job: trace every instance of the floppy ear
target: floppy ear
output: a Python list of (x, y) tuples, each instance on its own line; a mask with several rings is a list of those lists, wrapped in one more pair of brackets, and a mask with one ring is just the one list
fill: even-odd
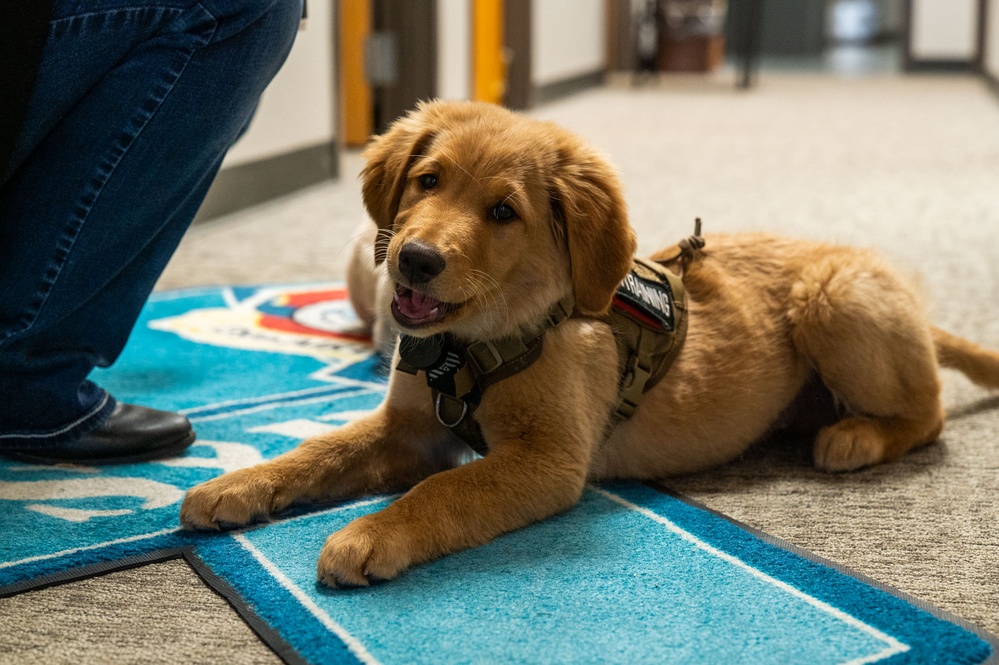
[(552, 191), (552, 207), (556, 222), (561, 224), (567, 241), (576, 308), (584, 315), (599, 316), (608, 311), (618, 286), (630, 271), (637, 244), (634, 232), (629, 223), (619, 178), (607, 160), (593, 151), (576, 144), (560, 150), (560, 163), (556, 170)]
[(427, 125), (427, 107), (421, 105), (407, 115), (394, 122), (384, 134), (376, 137), (370, 142), (363, 155), (367, 161), (361, 173), (363, 202), (369, 214), (380, 230), (375, 243), (375, 263), (384, 261), (388, 237), (386, 231), (392, 227), (405, 186), (409, 167), (426, 149), (433, 139), (433, 132)]

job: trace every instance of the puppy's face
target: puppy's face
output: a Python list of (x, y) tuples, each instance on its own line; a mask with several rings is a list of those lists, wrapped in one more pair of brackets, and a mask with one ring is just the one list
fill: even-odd
[(447, 330), (464, 339), (490, 339), (538, 328), (550, 306), (571, 291), (576, 297), (578, 310), (592, 314), (607, 310), (615, 288), (628, 270), (634, 244), (615, 175), (605, 161), (567, 133), (551, 125), (530, 120), (491, 105), (437, 102), (419, 107), (374, 141), (367, 153), (368, 163), (363, 174), (365, 204), (383, 232), (376, 253), (386, 261), (393, 288), (391, 314), (405, 333), (422, 337)]
[(388, 271), (396, 287), (391, 307), (396, 323), (412, 334), (428, 334), (448, 329), (459, 336), (481, 339), (487, 333), (509, 334), (514, 329), (536, 321), (538, 314), (571, 290), (568, 251), (559, 239), (544, 173), (549, 172), (552, 150), (532, 144), (529, 134), (514, 123), (465, 124), (439, 129), (419, 154), (413, 156), (405, 180), (386, 256)]

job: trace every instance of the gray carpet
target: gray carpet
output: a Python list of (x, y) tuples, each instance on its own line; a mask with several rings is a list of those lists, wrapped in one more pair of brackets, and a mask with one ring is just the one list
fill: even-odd
[(238, 663), (275, 665), (282, 662), (257, 637), (221, 597), (210, 590), (184, 561), (174, 560), (12, 597), (0, 602), (0, 662), (32, 664), (67, 663), (182, 663), (201, 664)]
[[(671, 243), (690, 232), (694, 216), (703, 217), (707, 231), (763, 230), (876, 247), (919, 278), (938, 324), (978, 342), (999, 348), (999, 103), (977, 78), (954, 76), (886, 77), (852, 80), (802, 75), (765, 76), (759, 89), (743, 94), (709, 80), (680, 78), (638, 90), (618, 86), (594, 90), (539, 109), (535, 115), (560, 121), (606, 151), (620, 165), (643, 253)], [(940, 441), (896, 463), (853, 474), (827, 475), (811, 470), (808, 448), (795, 442), (773, 442), (757, 448), (736, 464), (692, 477), (672, 479), (669, 485), (715, 509), (999, 633), (999, 396), (977, 389), (959, 375), (946, 374), (945, 398), (951, 417)], [(0, 601), (0, 662), (271, 662), (274, 658), (227, 607), (180, 562), (170, 562)], [(158, 287), (340, 279), (346, 261), (340, 250), (364, 215), (356, 179), (361, 160), (348, 154), (340, 170), (346, 177), (279, 202), (191, 229)]]

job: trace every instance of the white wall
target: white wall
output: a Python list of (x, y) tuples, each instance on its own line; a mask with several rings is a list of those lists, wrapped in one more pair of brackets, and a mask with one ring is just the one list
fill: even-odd
[(978, 0), (912, 0), (912, 30), (910, 47), (913, 60), (973, 60), (977, 50)]
[(604, 0), (533, 0), (532, 5), (532, 84), (539, 86), (558, 82), (605, 69), (606, 63), (606, 22)]
[(227, 155), (223, 167), (260, 160), (333, 140), (335, 135), (334, 110), (334, 68), (332, 3), (322, 0), (309, 3), (309, 16), (306, 29), (299, 32), (294, 46), (285, 64), (265, 92), (249, 130)]
[(986, 40), (986, 50), (984, 56), (984, 69), (994, 78), (999, 79), (999, 0), (988, 0), (987, 13)]
[(470, 98), (471, 74), (471, 0), (438, 0), (437, 5), (438, 18), (437, 93), (438, 98), (465, 100)]

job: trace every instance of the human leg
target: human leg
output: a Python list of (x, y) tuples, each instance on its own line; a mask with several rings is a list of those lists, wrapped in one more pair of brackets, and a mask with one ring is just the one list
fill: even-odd
[(286, 0), (132, 0), (58, 1), (28, 120), (15, 150), (12, 173), (0, 191), (0, 363), (0, 450), (69, 444), (98, 427), (114, 412), (114, 400), (86, 379), (92, 367), (111, 365), (120, 353), (145, 300), (199, 206), (225, 154), (248, 121), (263, 89), (282, 64), (294, 39), (302, 3)]

